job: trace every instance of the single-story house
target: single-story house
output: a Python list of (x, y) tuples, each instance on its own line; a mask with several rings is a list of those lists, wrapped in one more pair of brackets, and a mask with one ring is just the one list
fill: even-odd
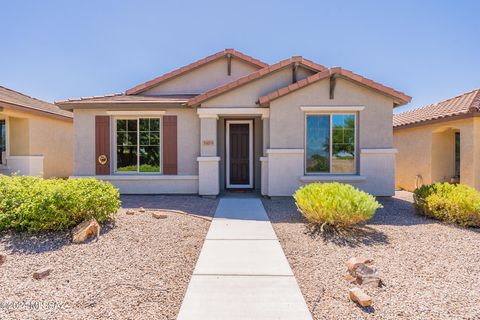
[(452, 98), (447, 100), (395, 115), (394, 120), (394, 145), (397, 149), (396, 187), (412, 191), (419, 186), (436, 182), (459, 182), (480, 190), (480, 88)]
[(55, 105), (31, 97), (10, 89), (0, 86), (0, 174), (12, 174), (40, 176), (48, 178), (55, 177), (68, 177), (72, 175), (73, 161), (73, 116), (71, 112), (62, 110)]
[(375, 195), (389, 196), (394, 193), (395, 159), (392, 124), (393, 108), (407, 103), (412, 99), (407, 95), (341, 68), (328, 68), (298, 56), (270, 65), (232, 49), (227, 49), (130, 89), (120, 94), (58, 101), (57, 105), (74, 113), (74, 176), (93, 176), (113, 183), (124, 193), (188, 193), (214, 196), (225, 190), (239, 189), (258, 190), (266, 196), (289, 196), (300, 186), (315, 181), (339, 181), (352, 184)]

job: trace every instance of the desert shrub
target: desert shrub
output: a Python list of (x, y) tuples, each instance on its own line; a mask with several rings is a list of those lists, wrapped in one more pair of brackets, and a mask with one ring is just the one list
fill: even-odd
[(425, 185), (419, 188), (414, 191), (414, 206), (418, 214), (445, 221), (457, 223), (464, 226), (471, 227), (480, 227), (480, 193), (473, 188), (461, 184), (439, 183), (429, 185)]
[(309, 222), (322, 225), (322, 230), (324, 225), (330, 225), (336, 227), (346, 227), (363, 222), (373, 217), (377, 209), (383, 207), (375, 199), (372, 195), (359, 190), (350, 185), (335, 182), (333, 183), (314, 183), (306, 185), (300, 188), (295, 192), (294, 197), (298, 209)]
[(44, 179), (36, 177), (14, 176), (0, 176), (0, 230), (12, 229), (31, 232), (42, 231), (57, 231), (69, 228), (88, 218), (94, 218), (101, 222), (111, 219), (120, 206), (118, 190), (108, 183), (91, 178), (67, 179)]

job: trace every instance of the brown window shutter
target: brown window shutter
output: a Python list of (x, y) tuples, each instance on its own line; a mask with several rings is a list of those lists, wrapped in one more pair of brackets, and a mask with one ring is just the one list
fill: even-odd
[(96, 175), (110, 175), (110, 116), (95, 116), (95, 140), (96, 148), (95, 157), (96, 171)]
[(177, 174), (178, 167), (177, 164), (177, 116), (163, 116), (163, 139), (162, 137), (163, 145), (163, 173), (173, 175)]

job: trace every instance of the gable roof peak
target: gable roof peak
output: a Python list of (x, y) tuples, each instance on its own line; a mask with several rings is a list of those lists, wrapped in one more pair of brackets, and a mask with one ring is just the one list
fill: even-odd
[(229, 55), (233, 56), (241, 60), (254, 66), (258, 69), (264, 68), (268, 66), (268, 64), (264, 62), (240, 52), (232, 48), (227, 48), (214, 54), (201, 59), (182, 67), (143, 83), (134, 87), (130, 89), (126, 90), (125, 94), (130, 95), (137, 94), (147, 90), (161, 83), (186, 73), (198, 68), (211, 62), (225, 57)]

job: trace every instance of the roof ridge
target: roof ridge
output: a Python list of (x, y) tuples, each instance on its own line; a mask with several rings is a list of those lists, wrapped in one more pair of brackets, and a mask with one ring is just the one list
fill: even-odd
[(220, 94), (227, 92), (233, 89), (248, 83), (251, 81), (261, 78), (273, 72), (277, 71), (297, 62), (302, 64), (307, 67), (314, 69), (316, 73), (328, 70), (327, 68), (310, 60), (304, 58), (300, 56), (295, 56), (288, 58), (284, 59), (274, 64), (265, 67), (256, 71), (254, 71), (244, 76), (232, 81), (207, 91), (189, 100), (190, 101), (186, 104), (190, 106), (200, 103)]
[(159, 76), (138, 85), (125, 91), (127, 95), (137, 94), (149, 89), (158, 84), (164, 81), (167, 81), (178, 76), (182, 74), (193, 70), (199, 67), (209, 63), (230, 54), (246, 62), (256, 66), (260, 69), (263, 68), (268, 67), (268, 64), (258, 59), (252, 57), (236, 50), (229, 48), (200, 59)]
[(472, 91), (477, 91), (476, 96), (473, 98), (472, 103), (469, 110), (471, 112), (480, 112), (480, 88), (478, 88)]

